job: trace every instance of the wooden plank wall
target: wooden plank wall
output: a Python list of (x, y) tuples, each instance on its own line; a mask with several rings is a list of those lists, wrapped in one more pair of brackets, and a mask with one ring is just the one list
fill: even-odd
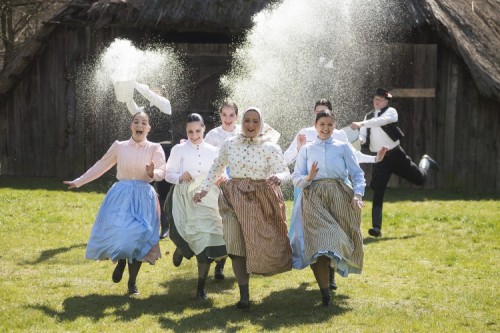
[[(368, 92), (379, 86), (395, 89), (435, 89), (437, 97), (395, 98), (393, 104), (399, 112), (401, 126), (406, 135), (401, 144), (417, 164), (423, 152), (435, 156), (441, 165), (441, 172), (432, 175), (426, 186), (431, 188), (458, 189), (498, 193), (500, 189), (500, 156), (498, 148), (500, 136), (499, 102), (480, 95), (463, 61), (452, 51), (444, 46), (428, 45), (397, 44), (389, 46), (373, 58), (384, 70), (367, 74), (362, 89)], [(60, 27), (49, 41), (44, 53), (29, 67), (4, 104), (0, 105), (0, 171), (2, 175), (71, 177), (79, 175), (101, 157), (114, 140), (128, 138), (128, 118), (123, 123), (105, 112), (93, 114), (86, 111), (88, 101), (75, 98), (75, 72), (117, 36), (141, 39), (142, 34), (136, 31), (128, 32), (118, 29), (103, 29), (95, 32), (92, 27), (74, 28)], [(206, 102), (215, 100), (218, 76), (223, 73), (229, 64), (227, 45), (210, 45), (178, 44), (178, 48), (190, 54), (189, 61), (199, 67), (195, 74), (195, 99), (177, 109), (185, 113), (196, 111), (211, 114), (217, 107)], [(168, 125), (176, 128), (174, 136), (182, 136), (183, 116)], [(408, 187), (414, 186), (394, 176), (389, 186)], [(367, 110), (360, 110), (360, 117), (370, 110), (371, 92), (362, 103)], [(214, 126), (215, 115), (207, 126)], [(110, 105), (114, 102), (110, 96)]]

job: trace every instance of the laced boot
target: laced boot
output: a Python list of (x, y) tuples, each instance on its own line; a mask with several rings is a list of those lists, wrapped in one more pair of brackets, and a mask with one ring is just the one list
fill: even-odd
[(205, 289), (206, 278), (198, 278), (198, 283), (197, 287), (196, 298), (200, 300), (207, 300), (208, 298)]
[(247, 284), (245, 285), (239, 285), (240, 293), (240, 299), (241, 300), (236, 303), (236, 307), (244, 311), (249, 311), (250, 306), (249, 295), (249, 285)]
[(215, 272), (214, 276), (215, 280), (216, 280), (220, 281), (225, 279), (224, 271), (224, 267), (226, 262), (226, 259), (223, 259), (216, 263), (215, 268)]
[(331, 307), (332, 305), (332, 298), (331, 293), (329, 288), (322, 288), (324, 289), (320, 289), (322, 296), (322, 306), (325, 307)]
[(115, 283), (119, 283), (122, 279), (122, 278), (126, 264), (126, 259), (119, 259), (114, 270), (112, 274), (112, 281)]
[(335, 272), (333, 268), (331, 267), (329, 267), (329, 289), (332, 290), (337, 290), (337, 287), (335, 279)]

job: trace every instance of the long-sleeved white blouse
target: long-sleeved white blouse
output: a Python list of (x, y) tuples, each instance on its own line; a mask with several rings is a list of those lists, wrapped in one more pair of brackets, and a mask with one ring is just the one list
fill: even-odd
[(174, 184), (179, 184), (179, 178), (184, 172), (188, 171), (193, 179), (199, 176), (206, 176), (212, 164), (218, 155), (219, 149), (204, 141), (199, 144), (194, 144), (188, 140), (180, 144), (175, 145), (172, 149), (166, 166), (167, 173), (165, 178), (167, 182)]

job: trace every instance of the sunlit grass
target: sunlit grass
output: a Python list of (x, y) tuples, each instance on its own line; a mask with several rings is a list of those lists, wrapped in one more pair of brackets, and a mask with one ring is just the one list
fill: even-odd
[[(226, 281), (218, 283), (211, 279), (207, 284), (209, 300), (202, 303), (194, 299), (196, 284), (196, 264), (194, 260), (186, 261), (177, 269), (171, 263), (172, 243), (166, 239), (160, 243), (165, 256), (154, 266), (144, 265), (137, 283), (142, 294), (136, 297), (126, 296), (126, 275), (121, 283), (115, 284), (110, 280), (113, 267), (110, 262), (95, 262), (84, 259), (85, 248), (95, 215), (111, 181), (104, 180), (75, 191), (67, 191), (59, 179), (0, 178), (0, 331), (152, 332), (157, 331), (190, 332), (206, 331), (211, 332), (251, 332), (270, 331), (293, 332), (494, 332), (499, 330), (499, 243), (500, 205), (496, 198), (424, 190), (389, 190), (384, 211), (384, 238), (376, 239), (367, 236), (370, 220), (370, 202), (363, 212), (363, 232), (365, 236), (365, 269), (363, 274), (337, 279), (339, 288), (334, 297), (333, 309), (319, 308), (320, 294), (310, 270), (293, 271), (271, 277), (252, 276), (250, 288), (252, 303), (250, 312), (242, 313), (233, 308), (239, 294), (229, 260), (226, 268)], [(290, 215), (291, 202), (286, 203)]]

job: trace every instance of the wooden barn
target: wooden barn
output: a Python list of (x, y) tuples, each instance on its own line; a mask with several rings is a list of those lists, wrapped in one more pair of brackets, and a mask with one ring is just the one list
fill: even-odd
[[(107, 132), (105, 115), (94, 115), (90, 121), (82, 111), (82, 102), (75, 97), (75, 74), (96, 54), (103, 50), (117, 37), (126, 38), (141, 45), (151, 41), (171, 44), (186, 55), (186, 62), (194, 69), (191, 99), (180, 104), (173, 103), (173, 108), (184, 112), (201, 112), (211, 116), (217, 107), (212, 103), (218, 99), (218, 80), (229, 68), (231, 57), (231, 44), (241, 39), (252, 23), (251, 17), (272, 1), (233, 0), (229, 1), (201, 0), (170, 1), (164, 0), (74, 0), (42, 28), (35, 39), (25, 44), (17, 56), (0, 74), (0, 175), (70, 177), (80, 174), (100, 157), (116, 137), (115, 133)], [(387, 86), (393, 93), (395, 106), (400, 111), (400, 123), (406, 135), (403, 144), (408, 153), (416, 159), (425, 152), (434, 156), (441, 164), (441, 172), (435, 175), (427, 187), (494, 193), (500, 193), (499, 113), (500, 109), (500, 9), (497, 0), (404, 0), (411, 33), (393, 42), (392, 56), (398, 58), (384, 75), (370, 78), (371, 86)], [(180, 131), (156, 132), (152, 140), (178, 140)], [(167, 127), (175, 128), (178, 119), (171, 117), (157, 120), (169, 122)], [(392, 179), (391, 186), (410, 186), (399, 179)]]

